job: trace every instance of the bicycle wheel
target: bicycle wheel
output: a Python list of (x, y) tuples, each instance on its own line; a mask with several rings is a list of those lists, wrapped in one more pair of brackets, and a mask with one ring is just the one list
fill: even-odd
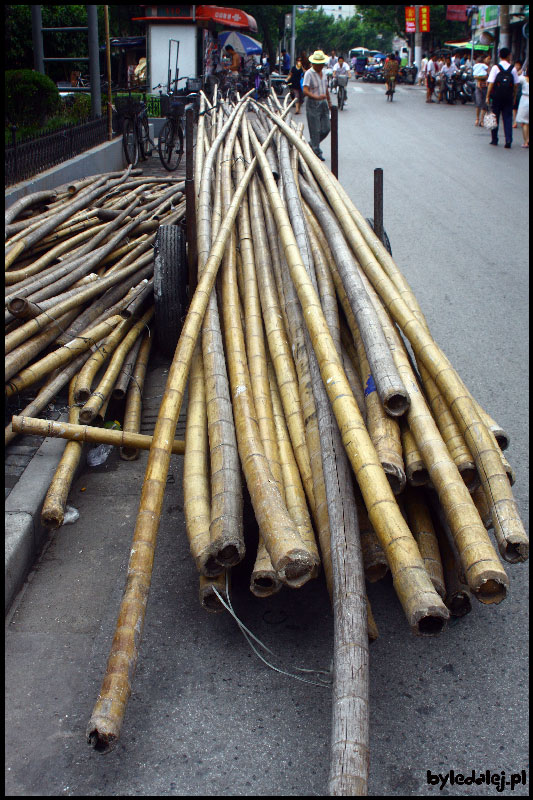
[(343, 86), (339, 86), (338, 89), (338, 106), (340, 110), (342, 110), (344, 105), (345, 97), (345, 89)]
[(139, 152), (138, 141), (135, 129), (134, 121), (130, 118), (125, 118), (123, 125), (123, 149), (126, 161), (129, 165), (135, 166), (138, 162)]
[(147, 117), (143, 117), (139, 122), (139, 140), (140, 156), (141, 160), (145, 160), (152, 155), (151, 143), (149, 133), (149, 125)]
[(175, 171), (179, 166), (183, 153), (183, 133), (180, 123), (172, 120), (167, 120), (160, 133), (158, 145), (159, 154), (162, 165), (169, 171)]

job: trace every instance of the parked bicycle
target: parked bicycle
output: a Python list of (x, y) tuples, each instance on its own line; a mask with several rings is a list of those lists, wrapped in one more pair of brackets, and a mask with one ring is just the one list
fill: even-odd
[(146, 160), (152, 153), (155, 144), (150, 138), (146, 102), (132, 98), (130, 89), (128, 97), (115, 97), (115, 107), (117, 111), (123, 118), (123, 150), (127, 163), (135, 167), (139, 160)]
[(176, 171), (181, 161), (184, 150), (184, 121), (185, 110), (188, 105), (192, 105), (197, 115), (199, 94), (202, 87), (202, 78), (193, 78), (186, 77), (178, 79), (187, 81), (185, 89), (169, 95), (161, 92), (162, 86), (158, 85), (153, 89), (160, 89), (161, 112), (167, 118), (159, 134), (158, 147), (159, 156), (162, 164), (167, 171)]

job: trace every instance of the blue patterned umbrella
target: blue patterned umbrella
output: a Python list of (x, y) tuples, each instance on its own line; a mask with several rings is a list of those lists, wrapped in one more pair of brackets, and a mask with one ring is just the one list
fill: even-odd
[(242, 56), (249, 55), (261, 54), (263, 49), (262, 44), (248, 35), (233, 31), (224, 31), (218, 35), (218, 41), (221, 49), (230, 44), (238, 54)]

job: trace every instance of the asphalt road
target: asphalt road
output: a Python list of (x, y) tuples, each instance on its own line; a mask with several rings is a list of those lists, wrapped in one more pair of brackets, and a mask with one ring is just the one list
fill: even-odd
[[(88, 748), (84, 734), (104, 671), (121, 595), (146, 458), (124, 463), (113, 453), (104, 467), (86, 470), (74, 484), (70, 500), (80, 511), (80, 520), (56, 533), (8, 619), (6, 629), (6, 794), (13, 796), (103, 795), (318, 796), (326, 794), (331, 710), (328, 689), (299, 682), (266, 668), (252, 653), (229, 614), (209, 615), (197, 606), (197, 579), (185, 541), (180, 457), (173, 457), (137, 674), (118, 746), (105, 757)], [(347, 107), (339, 115), (340, 179), (364, 216), (373, 215), (373, 169), (382, 166), (385, 180), (384, 219), (395, 259), (414, 290), (435, 337), (478, 400), (508, 432), (512, 441), (507, 455), (516, 472), (515, 494), (526, 528), (528, 524), (528, 150), (489, 147), (489, 134), (473, 126), (474, 108), (426, 105), (420, 87), (399, 87), (393, 104), (385, 102), (384, 87), (351, 82)], [(527, 565), (507, 565), (511, 590), (500, 606), (475, 605), (470, 615), (452, 624), (438, 639), (412, 637), (389, 581), (368, 587), (380, 637), (371, 647), (371, 796), (498, 795), (497, 785), (436, 786), (427, 784), (427, 773), (514, 773), (528, 769)], [(332, 619), (322, 579), (262, 601), (248, 592), (249, 562), (236, 569), (231, 588), (234, 608), (251, 630), (290, 665), (327, 669), (332, 653)], [(161, 362), (148, 378), (144, 429), (151, 427), (167, 374)], [(505, 795), (529, 795), (529, 785), (517, 785)], [(250, 541), (256, 533), (250, 517), (245, 526)]]

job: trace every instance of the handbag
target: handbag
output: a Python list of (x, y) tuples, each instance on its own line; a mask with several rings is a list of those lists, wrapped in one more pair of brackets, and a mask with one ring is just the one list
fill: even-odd
[(498, 125), (496, 114), (493, 112), (487, 112), (484, 117), (483, 122), (483, 127), (488, 130), (494, 130)]

